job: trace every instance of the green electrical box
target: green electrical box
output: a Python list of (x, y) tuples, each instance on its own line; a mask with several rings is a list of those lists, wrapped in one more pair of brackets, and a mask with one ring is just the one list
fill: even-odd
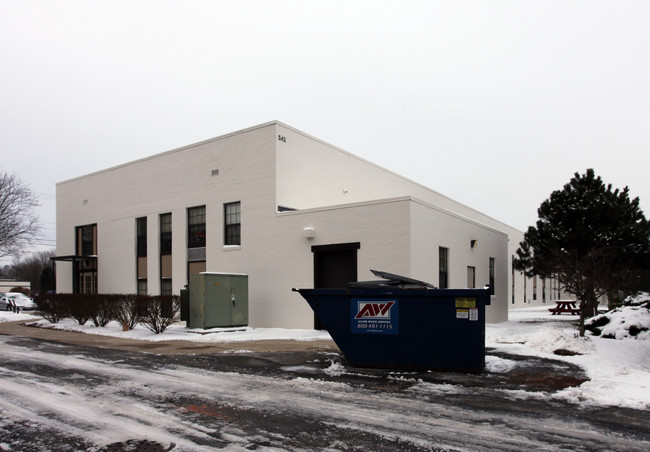
[(248, 326), (248, 276), (244, 274), (203, 272), (198, 274), (190, 275), (189, 318), (187, 324), (188, 328), (201, 328), (205, 329), (219, 327)]

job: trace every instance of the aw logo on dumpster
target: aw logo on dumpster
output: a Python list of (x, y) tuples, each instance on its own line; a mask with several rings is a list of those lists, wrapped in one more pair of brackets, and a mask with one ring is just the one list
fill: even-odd
[(385, 300), (351, 299), (351, 332), (355, 334), (399, 334), (399, 305), (398, 300)]
[(355, 319), (359, 319), (364, 317), (383, 318), (390, 318), (390, 311), (391, 307), (395, 304), (395, 301), (389, 301), (385, 303), (369, 302), (359, 302), (359, 311), (355, 318)]

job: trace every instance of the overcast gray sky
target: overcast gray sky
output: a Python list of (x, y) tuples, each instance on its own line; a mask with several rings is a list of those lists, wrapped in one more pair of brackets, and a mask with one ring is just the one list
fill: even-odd
[(166, 1), (162, 0), (58, 1), (0, 0), (0, 168), (20, 175), (42, 199), (43, 243), (54, 242), (54, 183), (276, 119), (409, 178), (522, 230), (536, 221), (537, 206), (576, 173), (591, 167), (608, 183), (620, 188), (628, 186), (648, 217), (650, 207), (650, 1), (376, 1)]

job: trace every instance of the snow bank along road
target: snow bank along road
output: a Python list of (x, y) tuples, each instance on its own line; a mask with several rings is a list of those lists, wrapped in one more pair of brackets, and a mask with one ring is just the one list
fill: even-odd
[(469, 450), (473, 451), (570, 450), (607, 450), (650, 451), (650, 430), (646, 411), (624, 408), (574, 405), (550, 396), (555, 391), (586, 380), (579, 367), (562, 361), (489, 351), (491, 360), (522, 360), (515, 373), (495, 366), (482, 376), (431, 372), (394, 372), (346, 367), (337, 352), (239, 353), (212, 355), (160, 355), (60, 344), (20, 337), (0, 336), (0, 450), (31, 451), (120, 451), (134, 444), (146, 445), (148, 450), (200, 451), (213, 450), (387, 450)]

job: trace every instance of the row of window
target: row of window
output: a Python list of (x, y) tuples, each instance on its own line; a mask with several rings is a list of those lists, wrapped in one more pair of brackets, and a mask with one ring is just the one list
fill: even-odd
[[(205, 206), (199, 206), (188, 209), (188, 248), (206, 247), (206, 210)], [(224, 245), (241, 245), (241, 202), (224, 204)]]
[[(206, 206), (199, 206), (187, 209), (188, 238), (187, 247), (191, 248), (206, 247)], [(241, 206), (240, 202), (224, 204), (224, 245), (241, 245)], [(160, 230), (160, 254), (163, 255), (171, 254), (172, 246), (172, 213), (160, 214), (159, 232)], [(147, 253), (147, 217), (136, 218), (137, 250), (137, 257), (146, 257)]]
[[(444, 289), (449, 288), (449, 249), (444, 247), (439, 247), (439, 288)], [(491, 296), (495, 294), (495, 258), (489, 257), (489, 284), (491, 292)], [(476, 284), (475, 278), (476, 270), (474, 266), (467, 266), (467, 288), (475, 288)]]
[[(550, 279), (550, 300), (560, 299), (561, 295), (561, 289), (558, 281), (554, 279)], [(515, 271), (514, 264), (515, 258), (513, 255), (511, 258), (511, 303), (515, 305)], [(536, 274), (532, 278), (532, 300), (535, 301), (538, 299), (538, 280)], [(541, 278), (542, 286), (541, 295), (543, 303), (546, 303), (547, 297), (547, 279), (543, 277)], [(523, 302), (526, 303), (532, 301), (527, 298), (527, 289), (528, 277), (524, 276), (523, 281)]]
[[(161, 283), (161, 295), (172, 295), (171, 265), (172, 243), (172, 213), (166, 213), (159, 216), (160, 267)], [(148, 290), (146, 264), (147, 250), (147, 217), (136, 218), (136, 228), (137, 290), (139, 294), (147, 294)], [(188, 249), (195, 248), (204, 248), (206, 244), (206, 206), (198, 206), (187, 209), (187, 222), (188, 228), (187, 245)], [(241, 202), (224, 204), (224, 245), (241, 245)]]

